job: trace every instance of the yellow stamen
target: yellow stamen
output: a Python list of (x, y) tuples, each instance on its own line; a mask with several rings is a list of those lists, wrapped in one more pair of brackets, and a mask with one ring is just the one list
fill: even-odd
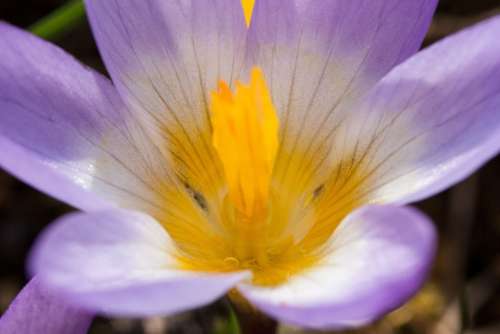
[(261, 70), (254, 67), (251, 72), (251, 79), (248, 85), (237, 83), (234, 95), (225, 82), (220, 81), (218, 91), (212, 93), (212, 102), (211, 106), (213, 133), (213, 144), (223, 165), (229, 192), (229, 198), (234, 206), (245, 219), (252, 220), (265, 217), (268, 204), (271, 177), (278, 146), (278, 120), (272, 100)]
[[(337, 226), (349, 212), (367, 202), (366, 191), (370, 185), (366, 175), (370, 170), (362, 161), (342, 151), (342, 160), (330, 159), (331, 147), (321, 143), (313, 150), (310, 145), (315, 140), (314, 133), (304, 135), (303, 140), (297, 140), (294, 146), (284, 145), (278, 150), (279, 121), (263, 73), (259, 68), (252, 68), (249, 83), (236, 82), (234, 90), (221, 80), (217, 90), (211, 93), (210, 119), (201, 130), (186, 122), (180, 130), (175, 127), (168, 128), (168, 134), (177, 140), (169, 142), (175, 174), (171, 184), (166, 183), (158, 193), (160, 200), (169, 203), (154, 214), (176, 242), (178, 266), (184, 270), (223, 272), (250, 270), (253, 275), (252, 282), (257, 285), (272, 286), (283, 283), (293, 276), (319, 263), (329, 249), (325, 245)], [(206, 139), (212, 137), (213, 145), (206, 145)], [(150, 183), (159, 181), (155, 177)]]
[(249, 26), (252, 18), (253, 9), (255, 4), (255, 0), (241, 0), (242, 5), (244, 13), (246, 23), (247, 27)]

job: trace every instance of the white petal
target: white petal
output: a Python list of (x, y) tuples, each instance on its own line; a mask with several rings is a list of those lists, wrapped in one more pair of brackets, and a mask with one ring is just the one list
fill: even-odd
[(363, 208), (349, 215), (337, 229), (329, 242), (326, 255), (316, 266), (292, 277), (287, 282), (275, 287), (259, 287), (241, 283), (238, 288), (248, 299), (264, 312), (282, 321), (302, 326), (321, 329), (359, 326), (372, 321), (402, 304), (422, 285), (434, 256), (436, 235), (433, 225), (428, 219), (413, 209), (387, 206), (375, 206)]
[(88, 214), (74, 214), (62, 219), (49, 228), (37, 243), (31, 259), (31, 268), (45, 284), (66, 296), (69, 301), (80, 307), (107, 314), (129, 316), (146, 316), (160, 314), (164, 315), (178, 312), (210, 303), (223, 295), (235, 284), (249, 275), (247, 273), (209, 274), (181, 270), (175, 260), (175, 247), (162, 226), (150, 217), (139, 213), (115, 210)]

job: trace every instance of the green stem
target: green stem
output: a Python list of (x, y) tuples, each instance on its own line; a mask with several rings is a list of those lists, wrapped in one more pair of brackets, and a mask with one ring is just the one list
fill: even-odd
[(239, 322), (235, 311), (233, 308), (231, 303), (229, 302), (227, 302), (227, 303), (229, 310), (229, 321), (228, 325), (229, 333), (232, 334), (241, 334), (241, 332)]
[(278, 323), (260, 312), (245, 300), (239, 294), (235, 296), (236, 295), (230, 293), (230, 301), (239, 323), (240, 330), (240, 334), (253, 334), (257, 333), (262, 334), (276, 334), (278, 329)]
[(29, 28), (30, 31), (38, 36), (48, 40), (54, 40), (61, 37), (70, 30), (82, 23), (85, 16), (85, 8), (82, 0), (71, 0), (47, 16), (41, 19), (31, 26)]

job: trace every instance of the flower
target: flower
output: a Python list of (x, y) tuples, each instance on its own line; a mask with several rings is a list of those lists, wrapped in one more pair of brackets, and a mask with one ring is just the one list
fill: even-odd
[(230, 291), (280, 321), (313, 328), (341, 328), (361, 325), (374, 320), (402, 304), (423, 284), (434, 254), (435, 230), (427, 218), (405, 204), (436, 194), (469, 175), (500, 151), (500, 42), (500, 18), (492, 18), (417, 53), (436, 7), (436, 0), (262, 0), (251, 3), (230, 0), (140, 1), (86, 1), (87, 13), (112, 82), (80, 64), (59, 49), (6, 24), (0, 25), (0, 165), (26, 182), (84, 211), (61, 218), (43, 234), (33, 251), (29, 266), (42, 284), (81, 309), (112, 315), (143, 316), (174, 313), (209, 303)]

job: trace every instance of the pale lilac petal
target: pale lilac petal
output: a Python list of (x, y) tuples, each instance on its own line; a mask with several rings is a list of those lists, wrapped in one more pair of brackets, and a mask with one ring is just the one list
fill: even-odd
[(113, 210), (106, 212), (87, 214), (74, 214), (60, 220), (50, 227), (36, 244), (31, 261), (31, 269), (48, 285), (59, 291), (74, 304), (87, 309), (110, 315), (135, 316), (164, 315), (178, 312), (210, 303), (223, 295), (238, 282), (247, 277), (247, 273), (209, 274), (180, 270), (175, 257), (175, 246), (161, 225), (149, 216), (135, 212)]
[(0, 333), (5, 334), (82, 334), (86, 333), (91, 323), (93, 316), (88, 313), (69, 306), (57, 295), (49, 291), (41, 284), (39, 279), (35, 277), (28, 283), (16, 298), (5, 313), (0, 319)]
[(240, 284), (238, 288), (255, 306), (278, 320), (305, 327), (320, 329), (359, 326), (373, 321), (402, 304), (420, 288), (432, 262), (435, 251), (436, 235), (434, 227), (428, 219), (412, 208), (385, 206), (371, 206), (359, 209), (346, 218), (337, 229), (329, 242), (325, 257), (314, 268), (290, 278), (288, 282), (276, 287), (258, 287), (247, 284)]
[[(158, 170), (165, 167), (165, 161), (138, 125), (132, 119), (109, 80), (85, 67), (59, 48), (5, 23), (0, 23), (0, 144), (3, 152), (0, 156), (0, 166), (41, 190), (84, 210), (91, 210), (124, 203), (141, 202), (149, 204), (157, 199), (150, 180), (145, 180), (144, 175), (159, 174)], [(149, 156), (156, 156), (154, 161)]]
[(248, 65), (257, 65), (262, 67), (270, 84), (272, 96), (281, 117), (284, 150), (293, 151), (297, 145), (306, 145), (312, 140), (318, 145), (327, 137), (342, 116), (338, 111), (341, 105), (348, 105), (356, 98), (363, 94), (396, 65), (415, 53), (420, 47), (436, 7), (437, 0), (279, 0), (273, 1), (257, 0), (249, 34), (248, 53)]
[[(131, 0), (115, 1), (86, 0), (87, 10), (94, 33), (102, 55), (115, 85), (124, 99), (151, 134), (160, 140), (169, 139), (162, 147), (173, 152), (178, 163), (176, 170), (186, 178), (214, 180), (217, 176), (211, 139), (208, 104), (211, 91), (216, 89), (219, 78), (232, 83), (243, 63), (246, 29), (241, 2), (233, 0), (191, 0), (171, 1), (153, 0), (135, 1)], [(196, 176), (185, 175), (195, 169)], [(191, 184), (194, 189), (199, 184)]]
[(246, 32), (242, 8), (239, 1), (227, 0), (192, 0), (170, 1), (153, 0), (137, 1), (130, 0), (112, 1), (86, 0), (87, 10), (100, 51), (115, 84), (127, 102), (134, 104), (145, 113), (152, 113), (161, 120), (175, 121), (169, 113), (177, 113), (179, 118), (188, 122), (205, 117), (205, 99), (216, 86), (218, 78), (230, 81), (243, 60), (244, 37)]
[(366, 99), (352, 109), (351, 118), (342, 125), (334, 139), (335, 155), (340, 159), (355, 161), (364, 179), (364, 189), (359, 193), (367, 195), (371, 201), (406, 203), (428, 197), (441, 191), (468, 176), (500, 151), (500, 38), (500, 17), (496, 17), (443, 40), (421, 52), (395, 69), (378, 84)]
[(93, 193), (84, 189), (79, 185), (68, 178), (57, 170), (48, 166), (29, 150), (27, 150), (5, 138), (0, 135), (0, 166), (11, 174), (19, 178), (38, 189), (43, 191), (50, 195), (78, 208), (86, 210), (93, 210), (107, 208), (110, 204), (103, 199), (97, 196)]

